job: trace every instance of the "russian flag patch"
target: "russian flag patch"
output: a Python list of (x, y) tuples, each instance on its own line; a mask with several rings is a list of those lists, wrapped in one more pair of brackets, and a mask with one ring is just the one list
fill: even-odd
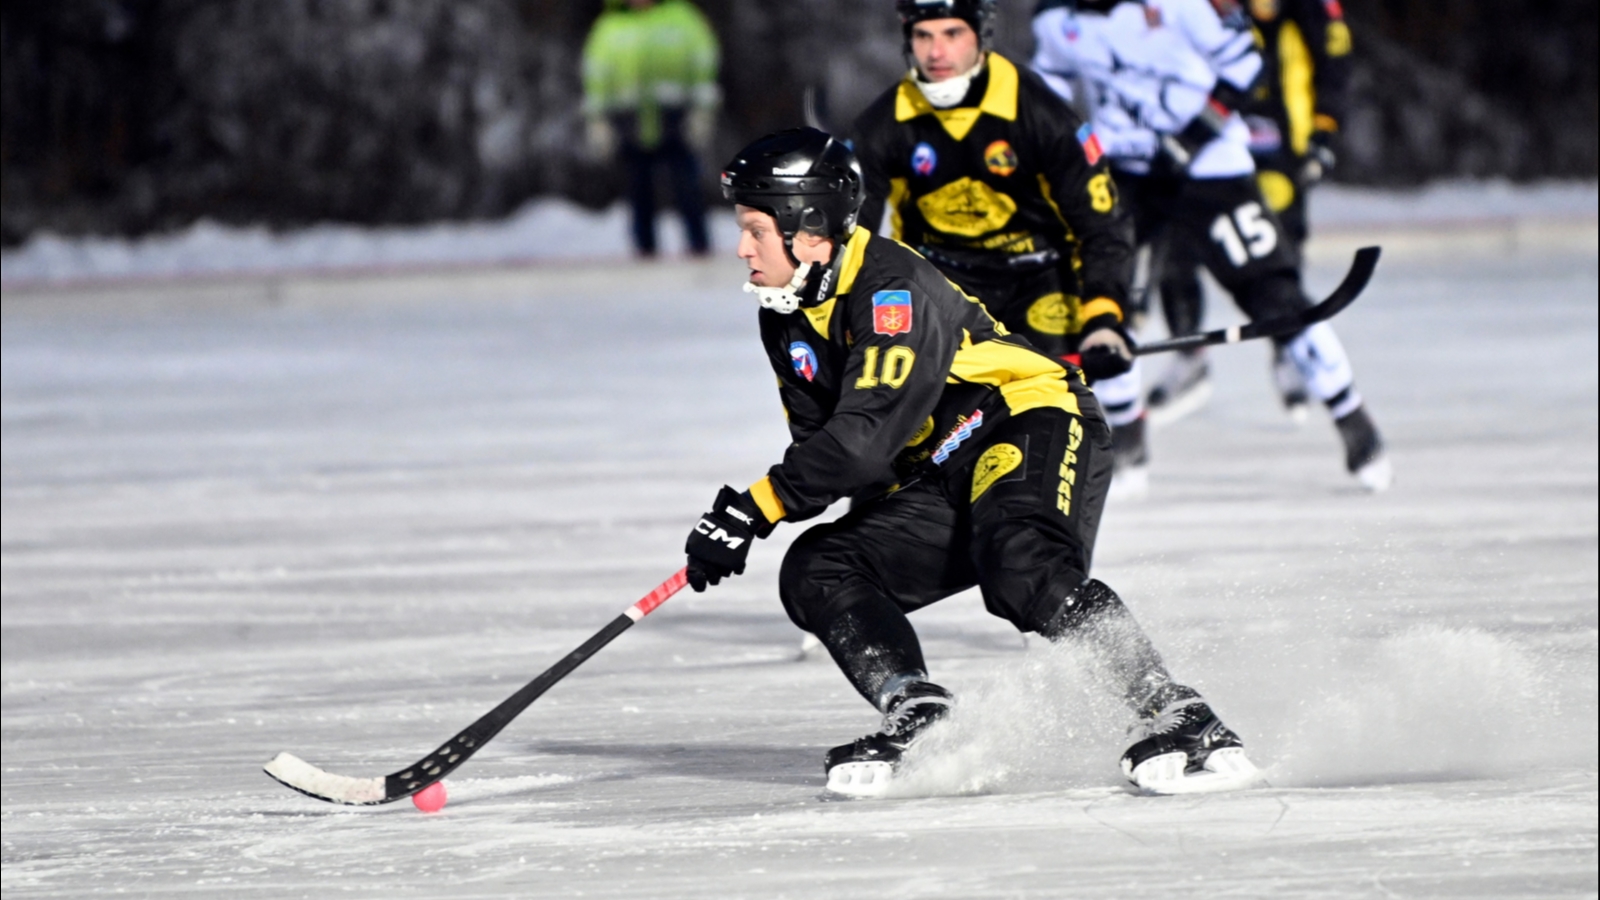
[(1089, 165), (1096, 165), (1104, 155), (1103, 149), (1090, 123), (1084, 122), (1076, 132), (1076, 137), (1083, 149)]

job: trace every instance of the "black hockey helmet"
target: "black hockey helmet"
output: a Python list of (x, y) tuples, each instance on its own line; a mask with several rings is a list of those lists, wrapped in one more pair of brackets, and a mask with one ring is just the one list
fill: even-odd
[(796, 233), (803, 231), (838, 241), (853, 231), (863, 198), (862, 170), (852, 150), (843, 142), (815, 128), (805, 127), (781, 131), (760, 138), (737, 153), (720, 174), (723, 197), (735, 203), (764, 211), (772, 215), (788, 247)]
[(998, 0), (896, 0), (896, 9), (901, 19), (904, 37), (909, 51), (912, 26), (921, 21), (954, 18), (958, 18), (967, 22), (977, 34), (982, 48), (987, 49), (991, 46)]

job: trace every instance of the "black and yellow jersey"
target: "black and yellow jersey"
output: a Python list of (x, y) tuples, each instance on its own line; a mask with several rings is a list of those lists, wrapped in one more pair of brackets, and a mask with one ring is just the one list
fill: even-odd
[(783, 460), (749, 490), (769, 521), (808, 519), (835, 501), (872, 486), (964, 465), (986, 435), (1009, 417), (1038, 408), (1055, 408), (1103, 421), (1103, 415), (1078, 370), (1042, 354), (998, 325), (979, 302), (963, 293), (926, 260), (905, 245), (857, 227), (801, 309), (785, 315), (765, 308), (759, 312), (762, 341), (774, 369), (793, 441)]
[(1075, 262), (1084, 300), (1083, 323), (1107, 314), (1119, 321), (1131, 274), (1132, 229), (1116, 200), (1115, 186), (1090, 129), (1037, 75), (992, 52), (960, 105), (943, 110), (932, 106), (909, 75), (862, 112), (855, 125), (855, 149), (864, 170), (866, 202), (859, 221), (876, 229), (887, 206), (896, 238), (957, 266), (1001, 271), (1032, 258), (1060, 257)]
[(1351, 35), (1339, 0), (1247, 0), (1264, 69), (1243, 112), (1272, 119), (1280, 129), (1283, 146), (1297, 156), (1305, 156), (1313, 132), (1337, 132), (1343, 116), (1350, 70)]

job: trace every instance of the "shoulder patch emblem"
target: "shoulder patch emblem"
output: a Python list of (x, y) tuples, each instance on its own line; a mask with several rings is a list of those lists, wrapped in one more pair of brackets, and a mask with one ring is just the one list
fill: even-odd
[(1096, 165), (1104, 155), (1102, 146), (1094, 132), (1093, 125), (1085, 121), (1076, 132), (1076, 137), (1083, 149), (1089, 165)]
[(911, 168), (917, 175), (925, 177), (931, 176), (937, 165), (937, 154), (933, 147), (927, 142), (920, 142), (914, 148), (911, 159)]
[(913, 323), (913, 308), (910, 292), (905, 290), (877, 291), (873, 296), (873, 315), (874, 333), (881, 335), (893, 335), (909, 333)]
[(797, 374), (809, 382), (814, 381), (818, 367), (817, 357), (812, 347), (804, 341), (796, 341), (791, 344), (789, 350), (792, 363)]
[(1012, 174), (1017, 168), (1019, 163), (1018, 156), (1007, 140), (997, 140), (987, 146), (984, 157), (986, 166), (991, 173), (1004, 177)]

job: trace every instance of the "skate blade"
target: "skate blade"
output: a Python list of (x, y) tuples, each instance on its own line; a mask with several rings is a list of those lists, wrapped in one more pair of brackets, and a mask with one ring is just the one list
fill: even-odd
[(818, 656), (823, 649), (822, 641), (808, 631), (804, 636), (794, 661), (803, 662)]
[(1213, 385), (1208, 377), (1161, 406), (1147, 408), (1147, 422), (1152, 427), (1157, 428), (1172, 424), (1196, 412), (1209, 403), (1213, 393)]
[(1309, 404), (1304, 402), (1286, 404), (1285, 413), (1293, 426), (1297, 428), (1303, 427), (1309, 419)]
[(1149, 492), (1149, 482), (1148, 465), (1126, 467), (1114, 472), (1107, 494), (1107, 500), (1137, 500), (1145, 498)]
[(827, 790), (840, 796), (868, 798), (885, 796), (893, 779), (893, 768), (890, 763), (880, 761), (842, 762), (828, 771)]
[(1260, 772), (1245, 755), (1242, 748), (1232, 747), (1214, 751), (1208, 758), (1202, 771), (1186, 775), (1187, 756), (1181, 752), (1165, 754), (1144, 761), (1127, 776), (1141, 792), (1154, 795), (1177, 795), (1207, 793), (1237, 790), (1249, 787), (1261, 780)]
[(1386, 455), (1380, 455), (1357, 470), (1354, 474), (1362, 486), (1371, 493), (1382, 493), (1391, 487), (1393, 479), (1393, 472), (1392, 467)]

